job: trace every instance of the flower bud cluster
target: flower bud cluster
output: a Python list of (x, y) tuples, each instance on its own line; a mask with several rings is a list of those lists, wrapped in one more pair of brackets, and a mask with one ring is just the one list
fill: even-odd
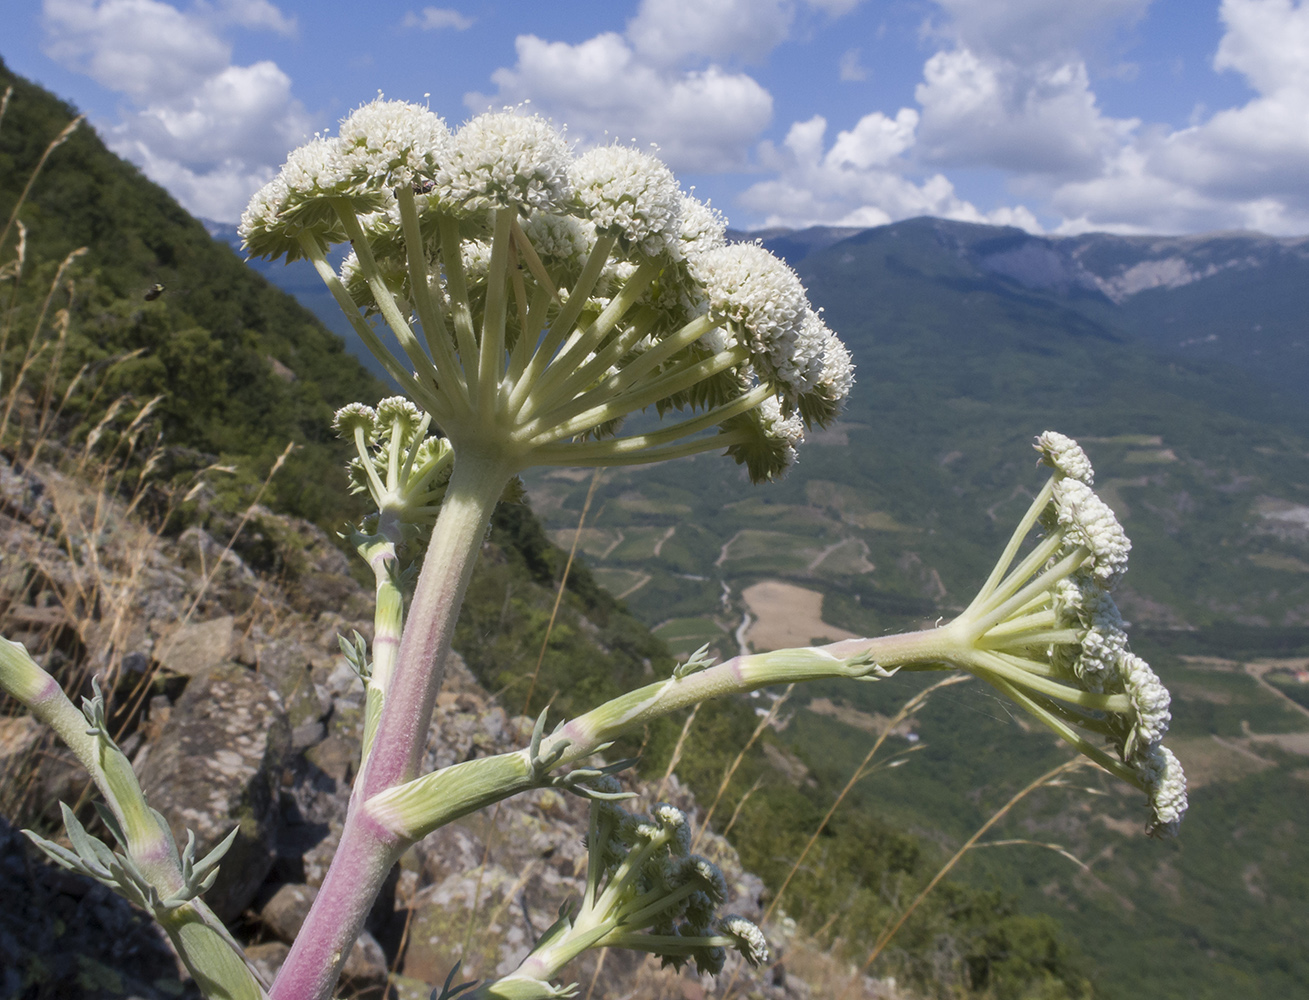
[[(1041, 460), (1054, 473), (1015, 534), (991, 581), (960, 620), (975, 629), (975, 651), (969, 667), (1010, 695), (1098, 763), (1142, 788), (1150, 796), (1151, 816), (1146, 828), (1151, 834), (1174, 835), (1186, 808), (1185, 776), (1175, 756), (1161, 744), (1171, 720), (1169, 693), (1147, 663), (1130, 650), (1124, 623), (1110, 592), (1126, 572), (1130, 543), (1111, 509), (1092, 491), (1093, 469), (1083, 450), (1072, 439), (1048, 430), (1035, 441)], [(1009, 568), (1024, 537), (1035, 522), (1045, 527), (1046, 535), (1017, 567)], [(1107, 742), (1114, 756), (1102, 749)]]
[(367, 537), (381, 536), (398, 545), (428, 532), (435, 520), (449, 479), (453, 457), (449, 441), (427, 433), (432, 419), (403, 396), (384, 398), (375, 409), (359, 403), (349, 404), (336, 412), (333, 424), (339, 435), (354, 442), (357, 452), (348, 467), (353, 493), (369, 493), (377, 511), (365, 518), (360, 535)]
[[(758, 480), (779, 476), (794, 459), (805, 429), (834, 421), (854, 381), (850, 354), (811, 306), (799, 279), (787, 265), (757, 244), (727, 245), (723, 215), (680, 190), (673, 173), (652, 154), (613, 144), (577, 154), (547, 120), (513, 110), (480, 115), (453, 132), (427, 108), (379, 99), (345, 118), (336, 137), (318, 137), (291, 154), (281, 173), (255, 196), (242, 219), (241, 234), (252, 256), (312, 258), (344, 308), (379, 312), (390, 324), (407, 357), (383, 357), (389, 369), (415, 372), (408, 389), (454, 439), (502, 426), (510, 453), (554, 464), (629, 464), (682, 454), (725, 449)], [(668, 430), (606, 442), (629, 414), (649, 407), (682, 413)], [(327, 247), (349, 240), (354, 250), (336, 279), (321, 267)], [(371, 350), (387, 350), (361, 330)]]
[(740, 916), (716, 914), (728, 892), (720, 869), (704, 857), (690, 853), (691, 830), (684, 813), (668, 804), (657, 804), (648, 816), (629, 813), (616, 803), (620, 794), (617, 780), (606, 774), (593, 779), (590, 824), (587, 840), (588, 860), (587, 885), (582, 903), (575, 913), (566, 913), (547, 931), (516, 973), (494, 984), (494, 996), (514, 983), (545, 982), (585, 949), (616, 946), (644, 951), (661, 957), (664, 964), (680, 967), (691, 959), (701, 973), (716, 974), (722, 970), (728, 949), (737, 950), (752, 966), (768, 961), (768, 944), (756, 925)]
[(743, 918), (715, 913), (727, 898), (726, 884), (720, 869), (706, 858), (690, 853), (691, 830), (684, 813), (668, 804), (657, 804), (649, 816), (629, 814), (613, 801), (596, 800), (592, 804), (593, 820), (588, 842), (591, 864), (598, 865), (606, 884), (597, 895), (594, 908), (613, 929), (605, 938), (606, 943), (646, 950), (661, 957), (665, 965), (680, 966), (692, 958), (701, 973), (716, 974), (722, 970), (727, 948), (736, 948), (752, 965), (767, 960), (767, 944), (758, 928)]

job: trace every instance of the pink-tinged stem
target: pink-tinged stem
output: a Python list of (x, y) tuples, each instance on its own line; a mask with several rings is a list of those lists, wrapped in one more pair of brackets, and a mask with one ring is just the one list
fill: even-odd
[(410, 842), (382, 826), (366, 806), (370, 797), (416, 777), (458, 613), (493, 510), (513, 470), (505, 461), (487, 459), (485, 451), (472, 447), (459, 452), (410, 607), (394, 671), (368, 755), (355, 782), (341, 840), (327, 876), (270, 992), (270, 1000), (328, 1000), (346, 957), (389, 870)]
[(408, 613), (395, 668), (369, 756), (355, 784), (355, 797), (368, 797), (416, 777), (446, 657), (450, 649), (457, 617), (493, 510), (513, 471), (504, 461), (487, 459), (485, 452), (475, 446), (459, 450)]
[(353, 799), (339, 846), (309, 914), (269, 992), (270, 1000), (325, 1000), (332, 995), (346, 957), (359, 934), (375, 898), (388, 872), (408, 844), (400, 840), (371, 818), (366, 809), (356, 808), (359, 800)]

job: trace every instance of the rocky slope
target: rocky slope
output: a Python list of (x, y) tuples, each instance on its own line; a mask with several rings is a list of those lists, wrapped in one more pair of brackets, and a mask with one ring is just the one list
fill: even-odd
[[(294, 550), (295, 571), (274, 579), (257, 574), (236, 551), (197, 526), (169, 539), (128, 515), (120, 503), (48, 468), (18, 471), (0, 459), (0, 631), (32, 648), (76, 697), (95, 671), (113, 687), (114, 722), (153, 805), (169, 817), (179, 840), (194, 829), (203, 852), (239, 823), (241, 834), (206, 898), (245, 943), (257, 967), (271, 978), (284, 957), (333, 855), (359, 751), (363, 688), (339, 651), (338, 635), (371, 631), (369, 594), (352, 579), (347, 558), (313, 525), (257, 509), (241, 529)], [(508, 972), (584, 883), (586, 803), (545, 789), (439, 830), (404, 857), (345, 968), (345, 995), (426, 998), (458, 959), (473, 978)], [(196, 995), (182, 980), (165, 938), (137, 912), (96, 885), (45, 863), (7, 821), (0, 828), (0, 949), (5, 957), (0, 998)], [(83, 779), (69, 758), (38, 724), (9, 706), (0, 717), (0, 804), (11, 821), (52, 831), (57, 799), (85, 803)], [(456, 658), (439, 698), (426, 759), (429, 768), (519, 748), (530, 731), (530, 719), (509, 715)], [(610, 954), (599, 966), (590, 958), (569, 973), (596, 997), (699, 997), (722, 995), (731, 971), (717, 984), (628, 955)], [(782, 959), (770, 969), (740, 976), (737, 994), (777, 998), (815, 995), (793, 971), (797, 961), (815, 981), (848, 973), (789, 939), (786, 922), (770, 929)], [(706, 833), (697, 848), (724, 867), (733, 894), (727, 909), (758, 918), (763, 887), (717, 834)], [(662, 798), (698, 817), (699, 808), (674, 775), (659, 783), (628, 779), (643, 808)], [(896, 996), (894, 984), (866, 980), (864, 996)]]

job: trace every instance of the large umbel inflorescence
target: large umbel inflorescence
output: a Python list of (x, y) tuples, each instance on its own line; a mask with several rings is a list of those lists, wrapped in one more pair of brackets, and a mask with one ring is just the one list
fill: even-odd
[[(318, 137), (292, 153), (279, 175), (254, 197), (241, 222), (246, 249), (254, 256), (310, 259), (365, 342), (411, 399), (431, 416), (458, 452), (467, 441), (498, 452), (510, 466), (635, 464), (709, 450), (727, 450), (758, 481), (779, 475), (793, 460), (806, 426), (824, 426), (836, 417), (854, 379), (849, 354), (811, 306), (795, 272), (757, 244), (726, 244), (722, 215), (680, 190), (671, 172), (654, 155), (614, 144), (578, 154), (545, 119), (510, 111), (480, 115), (452, 133), (441, 118), (422, 106), (377, 100), (344, 119), (337, 137)], [(620, 436), (622, 419), (647, 407), (668, 418), (658, 430)], [(395, 336), (403, 356), (392, 354), (364, 316), (380, 315)], [(325, 260), (330, 246), (348, 241), (353, 247), (338, 274)]]
[[(1111, 509), (1094, 493), (1092, 465), (1076, 441), (1049, 430), (1036, 438), (1036, 447), (1051, 476), (1020, 523), (987, 582), (965, 612), (945, 628), (961, 641), (954, 661), (1001, 690), (1095, 762), (1147, 792), (1152, 812), (1146, 828), (1152, 835), (1174, 835), (1187, 807), (1185, 776), (1176, 757), (1162, 742), (1171, 719), (1169, 693), (1146, 662), (1130, 651), (1124, 622), (1110, 593), (1126, 571), (1130, 543)], [(1040, 527), (1045, 534), (1021, 560), (1017, 556), (1031, 529)]]

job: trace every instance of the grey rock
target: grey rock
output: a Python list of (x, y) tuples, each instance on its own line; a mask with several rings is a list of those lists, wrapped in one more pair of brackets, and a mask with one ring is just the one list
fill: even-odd
[(207, 622), (182, 624), (157, 641), (154, 652), (155, 659), (166, 669), (174, 673), (194, 677), (227, 660), (232, 650), (234, 619), (230, 616), (224, 616)]
[(273, 864), (278, 814), (277, 787), (289, 749), (290, 734), (281, 700), (268, 681), (235, 663), (223, 663), (193, 679), (171, 713), (139, 775), (148, 800), (168, 818), (178, 843), (184, 843), (188, 826), (196, 832), (199, 853), (205, 853), (239, 824), (241, 832), (221, 865), (217, 881), (205, 899), (222, 919), (232, 921), (252, 899)]
[(300, 884), (286, 884), (281, 886), (273, 896), (259, 911), (259, 919), (269, 931), (282, 941), (292, 943), (299, 931), (317, 894), (316, 887)]
[(265, 983), (271, 984), (289, 953), (289, 946), (281, 941), (270, 941), (244, 947), (245, 956)]
[[(144, 915), (94, 881), (51, 864), (15, 829), (0, 816), (0, 968), (0, 1000), (31, 997), (74, 998), (125, 994), (148, 1000), (200, 1000), (194, 984), (181, 982), (178, 963), (162, 930)], [(117, 989), (90, 990), (88, 982)]]

